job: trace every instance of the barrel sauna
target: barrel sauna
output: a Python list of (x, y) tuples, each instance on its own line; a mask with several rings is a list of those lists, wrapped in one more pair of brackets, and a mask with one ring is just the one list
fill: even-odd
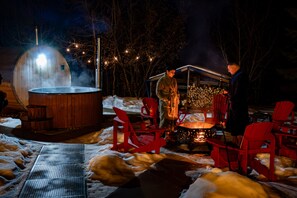
[(46, 106), (46, 118), (52, 118), (52, 127), (56, 129), (71, 129), (98, 126), (102, 115), (102, 101), (101, 90), (96, 88), (88, 87), (79, 87), (77, 86), (65, 87), (60, 87), (36, 88), (29, 90), (29, 106)]
[(71, 86), (71, 75), (69, 66), (62, 54), (53, 48), (48, 46), (36, 46), (28, 50), (25, 50), (13, 48), (0, 48), (1, 56), (3, 57), (0, 61), (0, 72), (3, 78), (2, 83), (0, 86), (0, 90), (5, 92), (7, 94), (8, 104), (7, 108), (22, 110), (26, 110), (28, 104), (28, 90), (33, 88), (55, 86)]

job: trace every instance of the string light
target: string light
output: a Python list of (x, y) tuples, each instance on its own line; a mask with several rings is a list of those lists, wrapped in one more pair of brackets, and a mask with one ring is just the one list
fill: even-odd
[[(88, 53), (87, 47), (86, 45), (77, 43), (75, 42), (70, 42), (68, 48), (67, 46), (66, 50), (69, 54), (72, 50), (74, 53), (73, 56), (76, 58), (80, 59), (82, 58), (87, 61), (87, 64), (92, 63), (92, 55)], [(118, 57), (117, 56), (113, 56), (113, 58), (108, 58), (102, 63), (106, 66), (112, 63), (115, 64), (119, 61)], [(122, 52), (126, 55), (125, 59), (129, 58), (129, 56), (128, 55), (132, 53), (131, 49), (128, 49), (128, 48)], [(152, 62), (154, 59), (154, 57), (148, 56), (147, 55), (146, 59), (148, 62)], [(141, 57), (142, 56), (137, 55), (134, 59), (135, 61), (139, 61)], [(79, 51), (78, 49), (80, 48), (83, 50)], [(74, 48), (78, 50), (73, 51)], [(130, 61), (134, 58), (130, 57), (131, 58)], [(133, 48), (132, 50), (134, 51)], [(84, 51), (83, 49), (84, 47)], [(82, 57), (79, 57), (80, 56)], [(98, 63), (98, 60), (97, 61)]]

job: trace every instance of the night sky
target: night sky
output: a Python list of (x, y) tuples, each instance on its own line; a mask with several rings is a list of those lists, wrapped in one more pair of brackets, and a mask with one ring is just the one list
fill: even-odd
[[(60, 36), (70, 28), (76, 26), (82, 26), (83, 21), (78, 17), (81, 13), (80, 9), (75, 8), (75, 6), (71, 6), (71, 2), (75, 2), (75, 0), (53, 0), (49, 1), (39, 0), (27, 0), (23, 1), (17, 0), (12, 0), (8, 1), (1, 1), (0, 12), (0, 36), (0, 46), (4, 47), (11, 46), (35, 44), (35, 34), (34, 30), (36, 25), (40, 26), (40, 39), (47, 36), (47, 32), (44, 32), (42, 28), (53, 30)], [(213, 30), (212, 26), (219, 18), (223, 23), (228, 23), (227, 17), (230, 13), (233, 1), (231, 0), (189, 0), (175, 5), (182, 5), (180, 12), (186, 16), (186, 32), (187, 44), (181, 52), (181, 63), (186, 64), (199, 65), (222, 73), (226, 73), (226, 69), (225, 62), (215, 44), (212, 40), (211, 35)], [(296, 26), (296, 21), (290, 19), (284, 9), (290, 7), (294, 7), (294, 5), (285, 1), (261, 0), (252, 0), (246, 2), (254, 2), (256, 7), (266, 6), (271, 6), (271, 18), (270, 22), (275, 28), (267, 30), (267, 35), (277, 30), (277, 37), (274, 50), (274, 56), (266, 72), (266, 84), (278, 82), (272, 76), (276, 74), (274, 68), (280, 69), (285, 68), (293, 69), (297, 67), (293, 64), (289, 64), (287, 60), (281, 55), (281, 51), (287, 46), (287, 42), (286, 28), (292, 26)], [(288, 81), (291, 87), (296, 81)], [(225, 31), (229, 31), (227, 25)], [(55, 36), (51, 38), (55, 41)], [(177, 1), (173, 1), (175, 4)]]
[[(34, 41), (35, 35), (34, 29), (37, 24), (39, 28), (41, 40), (44, 33), (42, 27), (55, 30), (57, 34), (62, 34), (69, 28), (75, 26), (81, 26), (82, 21), (78, 20), (77, 16), (81, 14), (78, 8), (74, 13), (69, 7), (71, 1), (61, 0), (53, 0), (49, 1), (33, 0), (22, 1), (16, 0), (12, 0), (8, 1), (1, 1), (0, 15), (1, 25), (0, 33), (1, 35), (0, 44), (2, 46), (7, 46), (11, 45), (15, 46), (18, 42), (22, 44), (27, 42)], [(201, 65), (213, 69), (219, 66), (216, 70), (223, 72), (223, 68), (219, 67), (223, 64), (222, 59), (218, 54), (219, 52), (212, 41), (210, 36), (211, 27), (216, 19), (226, 17), (226, 13), (230, 12), (231, 0), (189, 0), (184, 2), (180, 12), (186, 15), (186, 27), (187, 45), (181, 54), (183, 63)], [(276, 4), (275, 2), (264, 0), (264, 2), (269, 2), (280, 10), (274, 10), (272, 14), (277, 15), (282, 15), (278, 20), (282, 20), (283, 14), (279, 12), (286, 7), (283, 2)], [(275, 23), (276, 26), (280, 24), (284, 26), (284, 25), (288, 20), (284, 18), (282, 22), (277, 22), (271, 21), (271, 23)], [(283, 32), (279, 33), (280, 38), (278, 39), (282, 40)]]

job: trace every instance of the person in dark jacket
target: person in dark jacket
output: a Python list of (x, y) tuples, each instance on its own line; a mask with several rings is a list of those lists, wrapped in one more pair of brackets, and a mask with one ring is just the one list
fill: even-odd
[(249, 82), (248, 77), (241, 69), (239, 64), (233, 62), (227, 64), (228, 71), (231, 75), (231, 81), (230, 79), (229, 89), (226, 93), (228, 94), (229, 98), (229, 111), (228, 118), (226, 126), (226, 130), (232, 134), (233, 138), (232, 142), (237, 145), (240, 146), (241, 141), (246, 127), (249, 121), (248, 112), (248, 86)]

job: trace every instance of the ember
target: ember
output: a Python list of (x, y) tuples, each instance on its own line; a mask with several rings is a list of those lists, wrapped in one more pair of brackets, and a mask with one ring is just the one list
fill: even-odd
[(205, 132), (203, 131), (199, 131), (201, 132), (196, 133), (197, 135), (195, 139), (194, 137), (194, 142), (205, 142)]

